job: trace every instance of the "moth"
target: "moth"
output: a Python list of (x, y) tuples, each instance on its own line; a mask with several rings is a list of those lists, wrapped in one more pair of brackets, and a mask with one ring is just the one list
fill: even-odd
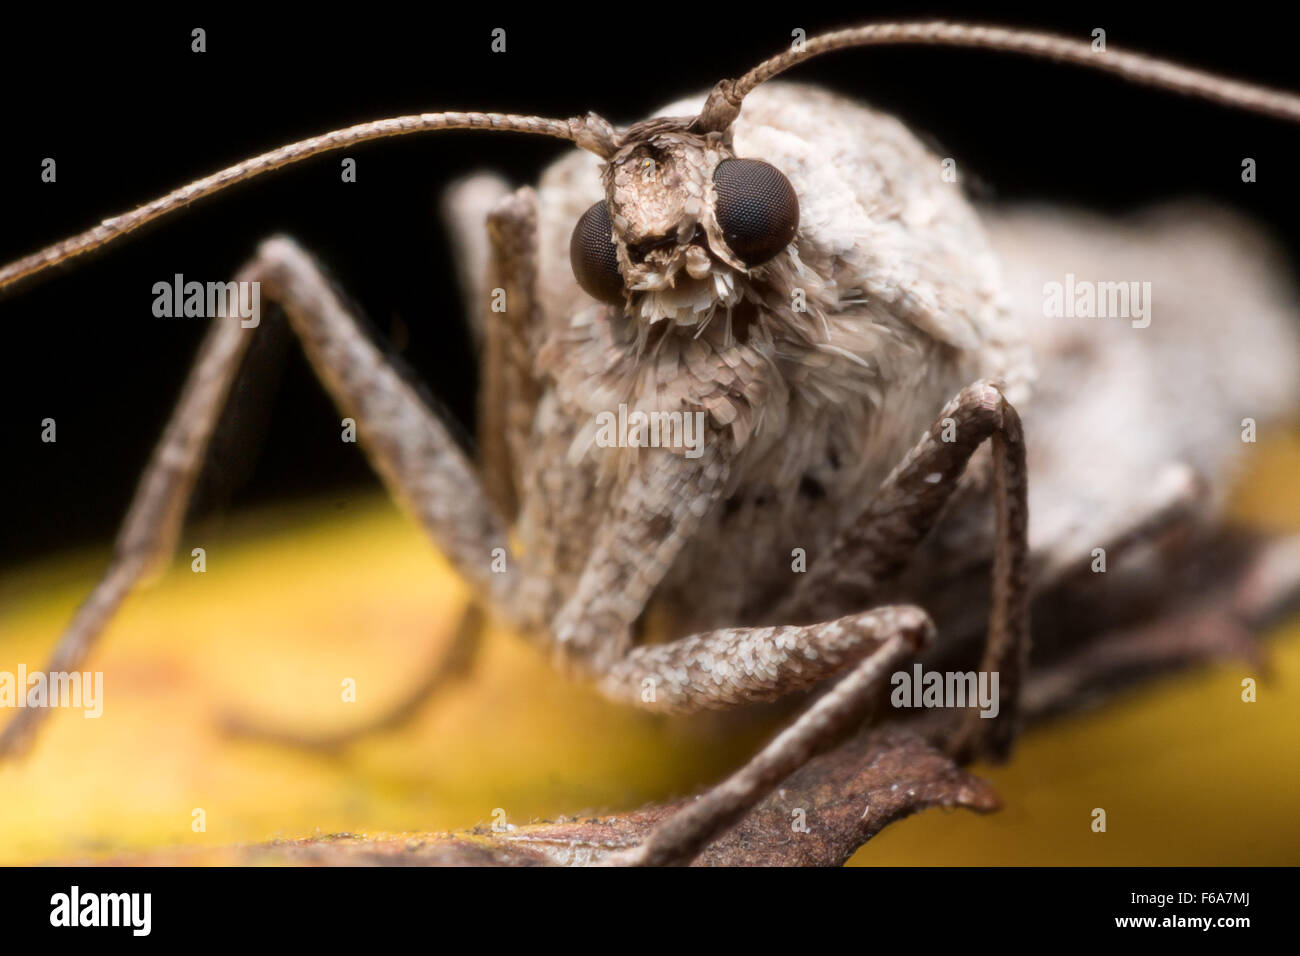
[[(1275, 420), (1298, 407), (1300, 336), (1283, 269), (1255, 227), (1224, 210), (1171, 206), (1123, 224), (1064, 210), (978, 208), (901, 121), (839, 95), (773, 77), (824, 51), (885, 44), (940, 44), (1051, 57), (1177, 92), (1295, 120), (1300, 98), (1069, 38), (1003, 28), (944, 23), (881, 23), (819, 35), (645, 121), (620, 129), (594, 114), (564, 120), (494, 113), (429, 113), (361, 124), (289, 145), (237, 164), (0, 269), (0, 289), (114, 240), (171, 211), (255, 176), (352, 143), (422, 131), (473, 129), (553, 136), (578, 147), (520, 190), (485, 175), (458, 184), (447, 201), (483, 368), (475, 460), (368, 337), (312, 255), (284, 236), (267, 239), (234, 280), (282, 308), (323, 385), (357, 429), (371, 464), (491, 611), (615, 701), (669, 713), (729, 710), (805, 694), (808, 706), (743, 768), (602, 862), (652, 865), (690, 862), (799, 768), (885, 702), (900, 668), (975, 665), (998, 689), (989, 713), (954, 707), (926, 718), (926, 737), (957, 761), (1008, 754), (1025, 707), (1049, 708), (1054, 684), (1028, 680), (1031, 606), (1045, 675), (1087, 638), (1115, 634), (1166, 613), (1204, 585), (1205, 555), (1237, 561), (1212, 580), (1233, 590), (1223, 604), (1242, 627), (1261, 628), (1295, 589), (1291, 550), (1238, 548), (1216, 531), (1225, 487), (1240, 456), (1239, 422)], [(47, 670), (75, 670), (135, 582), (170, 551), (211, 436), (257, 326), (235, 316), (214, 321), (124, 522), (110, 565), (59, 641)], [(29, 746), (42, 710), (21, 710), (0, 733), (0, 757)], [(472, 612), (453, 654), (472, 651), (478, 611)], [(1124, 574), (1096, 575), (1098, 553)], [(1144, 427), (1115, 427), (1136, 414)]]

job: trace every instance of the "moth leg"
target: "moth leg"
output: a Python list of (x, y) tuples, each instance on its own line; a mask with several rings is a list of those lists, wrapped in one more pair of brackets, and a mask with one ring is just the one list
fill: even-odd
[(632, 648), (632, 627), (682, 548), (698, 530), (704, 516), (720, 499), (730, 468), (726, 452), (707, 442), (699, 459), (693, 460), (667, 453), (648, 455), (612, 497), (613, 507), (597, 528), (596, 539), (573, 591), (553, 615), (550, 628), (557, 664), (564, 666), (572, 663), (599, 680)]
[[(250, 332), (233, 319), (215, 320), (205, 337), (177, 405), (139, 483), (115, 542), (108, 568), (75, 613), (45, 666), (48, 673), (79, 670), (91, 647), (135, 584), (172, 551), (204, 454), (233, 381), (250, 342)], [(0, 733), (0, 759), (26, 751), (49, 708), (21, 708)], [(247, 267), (236, 278), (247, 282), (254, 277)]]
[[(684, 863), (878, 698), (884, 677), (928, 643), (934, 629), (920, 609), (892, 607), (819, 625), (731, 629), (695, 636), (670, 644), (633, 649), (600, 683), (605, 694), (663, 709), (727, 706), (776, 698), (857, 665), (746, 766), (657, 829), (643, 845), (616, 858), (615, 863)], [(984, 721), (975, 710), (968, 715), (949, 746), (966, 756), (987, 742), (1000, 749), (1011, 741), (1028, 643), (1027, 479), (1024, 441), (1018, 415), (994, 384), (979, 381), (960, 392), (943, 410), (935, 424), (889, 476), (863, 512), (811, 568), (790, 600), (774, 613), (780, 620), (809, 615), (827, 597), (846, 602), (860, 600), (896, 574), (941, 514), (974, 452), (988, 440), (992, 445), (996, 537), (994, 550), (993, 601), (983, 668), (1000, 673), (1000, 720)], [(644, 700), (653, 689), (654, 703)]]
[(478, 605), (471, 602), (466, 607), (459, 620), (449, 646), (438, 654), (416, 684), (380, 714), (364, 722), (341, 730), (316, 734), (277, 728), (260, 721), (238, 715), (230, 715), (223, 722), (223, 729), (233, 737), (267, 742), (308, 749), (331, 751), (343, 748), (365, 736), (398, 728), (414, 717), (425, 703), (450, 684), (467, 677), (481, 646), (486, 624), (486, 615)]
[[(260, 282), (268, 297), (282, 304), (316, 372), (344, 413), (356, 419), (364, 448), (391, 492), (409, 507), (453, 565), (492, 608), (514, 622), (526, 617), (527, 607), (518, 595), (531, 593), (508, 575), (491, 573), (493, 550), (509, 551), (503, 523), (489, 503), (470, 464), (445, 427), (365, 336), (310, 258), (288, 238), (274, 238), (263, 243), (256, 257), (236, 276), (238, 282)], [(170, 554), (210, 439), (253, 332), (234, 320), (218, 320), (207, 334), (176, 408), (143, 475), (117, 539), (109, 567), (63, 633), (46, 667), (51, 671), (76, 671), (128, 593), (153, 565)], [(0, 758), (24, 751), (48, 708), (23, 708), (0, 733)]]
[(444, 424), (376, 346), (372, 344), (312, 258), (288, 237), (275, 237), (262, 243), (251, 268), (271, 298), (283, 307), (317, 375), (342, 413), (357, 420), (358, 436), (373, 467), (392, 494), (415, 516), (448, 560), (487, 606), (517, 626), (529, 616), (521, 601), (518, 575), (492, 573), (493, 554), (510, 555), (505, 521), (489, 501), (476, 470)]
[(503, 515), (512, 520), (518, 509), (518, 494), (513, 481), (526, 457), (541, 388), (532, 367), (543, 322), (537, 291), (538, 274), (536, 193), (527, 186), (499, 198), (486, 217), (489, 252), (481, 318), (482, 334), (482, 378), (478, 400), (480, 466), (488, 492)]
[(809, 616), (823, 601), (834, 600), (837, 606), (864, 605), (884, 582), (895, 576), (940, 517), (973, 454), (986, 442), (991, 441), (995, 524), (991, 603), (982, 671), (999, 673), (999, 717), (985, 720), (972, 708), (951, 743), (952, 752), (967, 758), (982, 750), (1003, 756), (1013, 741), (1018, 719), (1017, 705), (1030, 642), (1028, 612), (1027, 471), (1024, 439), (1019, 416), (995, 385), (982, 380), (965, 388), (945, 406), (936, 422), (885, 480), (863, 512), (811, 566), (790, 597), (774, 614), (784, 621)]
[(489, 271), (490, 241), (484, 226), (493, 208), (511, 190), (506, 180), (494, 173), (475, 173), (455, 182), (444, 191), (439, 206), (442, 221), (449, 234), (461, 294), (464, 301), (475, 346), (481, 350), (484, 320), (488, 312), (491, 285), (485, 281)]
[(723, 629), (688, 637), (670, 644), (636, 647), (601, 681), (601, 689), (609, 696), (661, 710), (683, 712), (771, 700), (844, 671), (848, 672), (740, 770), (655, 828), (642, 845), (611, 857), (609, 863), (627, 865), (685, 864), (816, 753), (837, 740), (878, 699), (890, 673), (919, 652), (933, 637), (934, 627), (923, 610), (909, 606), (889, 606), (814, 625)]

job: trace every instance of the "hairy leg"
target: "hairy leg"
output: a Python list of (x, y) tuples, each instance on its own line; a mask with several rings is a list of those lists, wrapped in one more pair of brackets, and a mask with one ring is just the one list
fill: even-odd
[(632, 650), (632, 627), (685, 544), (696, 534), (704, 516), (717, 503), (725, 487), (730, 465), (726, 452), (707, 444), (697, 461), (664, 452), (647, 457), (626, 482), (597, 529), (595, 540), (577, 585), (553, 619), (550, 631), (559, 664), (574, 663), (597, 680)]
[(605, 693), (627, 700), (641, 699), (645, 706), (677, 711), (721, 707), (773, 699), (837, 673), (848, 672), (742, 768), (656, 828), (639, 847), (611, 856), (610, 863), (628, 865), (667, 865), (688, 863), (702, 848), (735, 823), (791, 773), (834, 742), (878, 700), (890, 672), (917, 654), (933, 637), (933, 627), (924, 611), (914, 607), (895, 605), (818, 624), (801, 626), (723, 629), (667, 644), (634, 649), (601, 685)]
[[(828, 745), (881, 694), (883, 676), (920, 650), (934, 631), (927, 614), (913, 607), (889, 607), (818, 624), (726, 629), (688, 637), (672, 643), (631, 649), (608, 668), (599, 685), (607, 695), (655, 709), (686, 711), (770, 700), (853, 669), (741, 770), (656, 829), (644, 845), (617, 857), (616, 863), (685, 863), (819, 748)], [(776, 614), (784, 620), (809, 615), (823, 599), (856, 600), (893, 576), (937, 520), (974, 452), (991, 439), (996, 530), (992, 608), (983, 668), (1000, 673), (1000, 720), (986, 721), (970, 710), (951, 742), (951, 749), (965, 758), (988, 744), (996, 753), (1009, 745), (1016, 725), (1016, 709), (1028, 645), (1027, 483), (1024, 442), (1017, 414), (994, 385), (982, 381), (963, 390), (945, 407), (937, 422), (889, 476), (863, 512), (807, 574), (802, 588)]]
[[(538, 390), (532, 374), (529, 335), (541, 325), (536, 298), (536, 196), (529, 187), (511, 192), (503, 179), (486, 173), (462, 181), (448, 191), (442, 207), (457, 250), (462, 294), (469, 304), (483, 372), (479, 403), (478, 469), (486, 492), (507, 522), (515, 511), (517, 498), (513, 484), (514, 462), (519, 452), (508, 445), (508, 437), (527, 434)], [(391, 729), (413, 717), (424, 703), (452, 681), (465, 676), (480, 645), (485, 624), (485, 613), (472, 602), (464, 613), (449, 648), (432, 661), (422, 678), (385, 712), (360, 725), (333, 732), (303, 733), (279, 729), (236, 715), (226, 721), (227, 730), (236, 736), (316, 749), (335, 750), (370, 734)], [(503, 311), (493, 307), (496, 290), (504, 292)]]
[(967, 758), (982, 749), (1004, 756), (1013, 740), (1017, 721), (1017, 702), (1029, 647), (1027, 475), (1024, 438), (1017, 413), (993, 383), (978, 382), (962, 390), (942, 411), (934, 424), (882, 484), (861, 515), (837, 539), (826, 554), (816, 559), (791, 596), (774, 614), (783, 620), (806, 618), (830, 600), (838, 606), (866, 605), (881, 586), (900, 573), (913, 551), (940, 518), (972, 456), (988, 440), (992, 445), (995, 522), (991, 607), (982, 670), (999, 673), (999, 717), (987, 721), (973, 709), (951, 745), (954, 753)]
[[(237, 281), (261, 282), (267, 297), (282, 304), (316, 372), (345, 415), (356, 418), (363, 448), (393, 494), (407, 505), (447, 557), (485, 602), (514, 622), (529, 617), (517, 596), (525, 591), (490, 570), (494, 549), (508, 549), (504, 524), (488, 502), (471, 464), (435, 415), (368, 340), (313, 261), (288, 238), (273, 238), (260, 245), (257, 256), (237, 275)], [(129, 592), (152, 567), (170, 554), (212, 433), (254, 330), (229, 319), (216, 320), (203, 342), (182, 396), (140, 481), (103, 576), (62, 635), (46, 667), (52, 671), (76, 671)], [(0, 734), (0, 757), (16, 754), (27, 748), (46, 708), (22, 708)]]
[(533, 372), (536, 338), (543, 325), (537, 293), (537, 217), (536, 194), (527, 186), (499, 198), (486, 218), (489, 252), (485, 282), (485, 310), (480, 319), (483, 333), (482, 376), (478, 402), (480, 465), (488, 491), (507, 520), (514, 518), (518, 505), (518, 492), (513, 483), (526, 453), (541, 388)]
[[(76, 671), (131, 589), (172, 550), (205, 452), (250, 341), (251, 330), (242, 328), (237, 318), (216, 319), (204, 339), (176, 407), (145, 470), (115, 542), (109, 566), (64, 631), (45, 667), (48, 672)], [(20, 709), (0, 733), (0, 759), (25, 752), (47, 711), (45, 707)], [(235, 278), (240, 282), (253, 279), (253, 270), (247, 267)]]
[(283, 307), (315, 371), (340, 410), (357, 421), (359, 438), (372, 464), (392, 494), (418, 519), (453, 566), (487, 604), (510, 618), (519, 617), (515, 587), (505, 576), (491, 571), (494, 550), (509, 554), (505, 523), (488, 500), (475, 469), (450, 432), (365, 334), (309, 255), (289, 239), (277, 236), (260, 245), (254, 268), (269, 296)]
[(490, 307), (490, 285), (484, 281), (489, 272), (490, 240), (485, 225), (492, 210), (511, 190), (507, 181), (495, 173), (473, 173), (451, 184), (444, 192), (439, 203), (440, 217), (449, 235), (460, 289), (475, 346), (482, 350), (483, 326)]

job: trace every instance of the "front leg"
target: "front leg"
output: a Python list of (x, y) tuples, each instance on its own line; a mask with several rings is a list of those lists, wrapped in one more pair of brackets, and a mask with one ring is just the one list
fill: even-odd
[[(504, 524), (490, 504), (471, 465), (445, 426), (367, 338), (311, 258), (288, 238), (274, 238), (260, 245), (257, 256), (238, 273), (238, 282), (256, 282), (284, 308), (316, 372), (345, 415), (355, 417), (366, 453), (395, 496), (405, 502), (443, 552), (493, 609), (516, 622), (537, 617), (523, 596), (540, 590), (519, 588), (504, 575), (491, 573), (494, 548), (508, 548)], [(141, 479), (118, 536), (108, 568), (62, 634), (46, 667), (47, 671), (77, 671), (123, 601), (148, 570), (170, 554), (215, 426), (255, 330), (228, 319), (217, 319), (207, 333), (179, 401)], [(0, 759), (24, 751), (48, 708), (21, 709), (0, 732)]]
[(492, 505), (473, 466), (440, 419), (364, 333), (310, 256), (288, 238), (276, 237), (261, 244), (252, 270), (287, 314), (316, 373), (344, 415), (355, 418), (362, 446), (390, 492), (419, 520), (448, 560), (492, 609), (518, 625), (530, 619), (530, 609), (520, 605), (520, 590), (508, 575), (492, 573), (493, 551), (509, 552), (505, 520)]
[(987, 721), (971, 710), (949, 747), (954, 754), (967, 759), (983, 749), (995, 756), (1005, 756), (1016, 733), (1020, 690), (1030, 645), (1029, 614), (1028, 481), (1024, 438), (1019, 416), (994, 384), (980, 381), (966, 388), (947, 404), (935, 423), (884, 482), (861, 515), (810, 568), (788, 600), (777, 609), (778, 619), (800, 619), (828, 600), (864, 606), (882, 586), (900, 572), (913, 551), (939, 519), (974, 453), (988, 440), (992, 444), (995, 527), (991, 608), (982, 670), (999, 674), (999, 717)]
[(727, 454), (717, 440), (705, 442), (702, 457), (692, 460), (662, 449), (642, 449), (631, 473), (612, 498), (614, 512), (601, 523), (594, 545), (575, 589), (553, 620), (552, 632), (561, 660), (575, 662), (597, 676), (604, 673), (630, 651), (633, 625), (686, 543), (693, 537), (705, 516), (722, 495), (730, 469)]
[(479, 320), (482, 334), (480, 389), (478, 399), (478, 437), (480, 464), (489, 493), (507, 519), (513, 521), (518, 509), (519, 490), (514, 484), (527, 459), (541, 388), (534, 367), (538, 337), (546, 325), (538, 292), (537, 194), (530, 187), (525, 187), (500, 197), (486, 217), (489, 254), (482, 297), (485, 311)]
[(880, 698), (890, 672), (916, 656), (933, 637), (933, 625), (922, 609), (895, 605), (808, 626), (722, 629), (664, 645), (637, 648), (613, 669), (600, 687), (609, 696), (658, 709), (681, 712), (772, 700), (845, 671), (844, 676), (737, 772), (661, 824), (638, 847), (612, 856), (608, 862), (617, 865), (668, 865), (688, 863), (705, 845), (727, 830), (780, 783), (822, 749), (833, 743)]
[[(915, 656), (933, 637), (933, 627), (923, 610), (911, 607), (888, 607), (813, 625), (726, 629), (631, 651), (611, 669), (599, 686), (608, 696), (657, 709), (684, 711), (771, 700), (844, 672), (849, 672), (744, 767), (658, 827), (640, 847), (615, 856), (610, 862), (641, 865), (688, 862), (703, 846), (727, 828), (821, 747), (830, 743), (880, 696), (889, 671)], [(1001, 712), (992, 729), (972, 710), (949, 745), (954, 754), (969, 758), (983, 743), (1000, 752), (1014, 736), (1020, 685), (1028, 647), (1027, 486), (1024, 443), (1018, 416), (996, 387), (982, 381), (963, 390), (944, 409), (938, 421), (888, 477), (859, 518), (836, 541), (777, 613), (782, 620), (803, 616), (825, 599), (857, 600), (895, 575), (941, 514), (975, 450), (992, 438), (996, 521), (993, 600), (984, 668), (1000, 672)]]

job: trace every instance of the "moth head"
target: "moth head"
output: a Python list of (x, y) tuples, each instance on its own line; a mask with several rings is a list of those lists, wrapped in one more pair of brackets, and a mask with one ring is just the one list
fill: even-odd
[(586, 292), (602, 302), (620, 306), (652, 323), (668, 319), (680, 324), (695, 324), (719, 306), (729, 307), (741, 300), (743, 280), (756, 275), (788, 249), (799, 228), (799, 201), (794, 189), (781, 170), (762, 160), (735, 156), (724, 136), (695, 134), (681, 121), (658, 119), (628, 130), (621, 147), (603, 169), (606, 198), (591, 206), (575, 225), (569, 248), (574, 277)]

